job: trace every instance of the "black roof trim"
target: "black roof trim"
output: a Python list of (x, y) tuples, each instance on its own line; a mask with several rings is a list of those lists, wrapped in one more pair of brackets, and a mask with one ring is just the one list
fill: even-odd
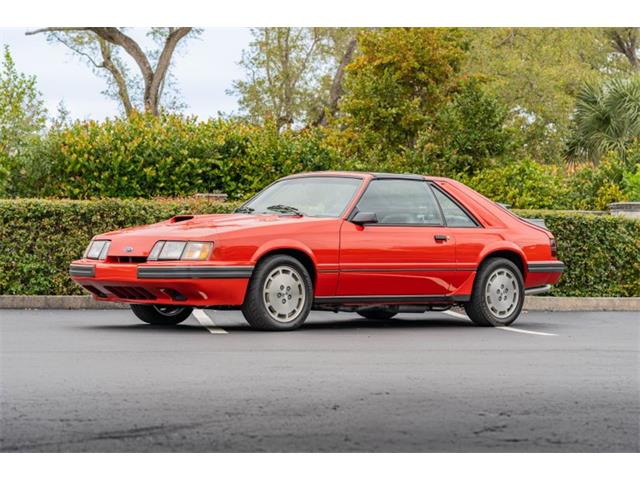
[(416, 174), (399, 174), (395, 173), (375, 172), (369, 172), (374, 178), (389, 179), (400, 179), (421, 180), (425, 180), (424, 176)]

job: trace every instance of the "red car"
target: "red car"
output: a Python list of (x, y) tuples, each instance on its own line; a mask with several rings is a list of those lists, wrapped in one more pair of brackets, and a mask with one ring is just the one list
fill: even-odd
[(473, 322), (482, 326), (509, 326), (520, 314), (525, 294), (545, 291), (558, 281), (565, 264), (558, 260), (555, 239), (547, 229), (522, 219), (459, 182), (450, 179), (401, 174), (346, 172), (303, 173), (278, 180), (250, 199), (233, 214), (203, 215), (181, 215), (157, 224), (129, 228), (95, 236), (82, 259), (71, 263), (70, 276), (98, 300), (129, 303), (139, 319), (152, 324), (176, 324), (188, 318), (193, 308), (241, 309), (247, 321), (255, 328), (269, 330), (288, 330), (300, 327), (312, 309), (354, 311), (367, 318), (388, 319), (400, 312), (422, 312), (462, 305)]

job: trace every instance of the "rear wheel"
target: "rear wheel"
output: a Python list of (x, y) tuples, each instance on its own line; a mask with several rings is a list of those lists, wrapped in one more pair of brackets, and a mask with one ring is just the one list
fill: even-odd
[(256, 329), (265, 330), (292, 330), (299, 327), (306, 319), (310, 311), (313, 299), (313, 292), (312, 279), (305, 267), (296, 259), (287, 255), (275, 255), (262, 260), (255, 269), (248, 288), (242, 308), (243, 315), (249, 324)]
[(524, 299), (524, 287), (522, 275), (520, 271), (513, 262), (504, 258), (495, 257), (483, 263), (479, 270), (474, 285), (471, 300), (464, 305), (466, 313), (474, 323), (480, 326), (507, 326), (514, 322), (521, 312)]
[(374, 308), (369, 308), (357, 311), (358, 315), (368, 319), (379, 320), (385, 320), (390, 319), (395, 316), (398, 312), (392, 308), (376, 307)]
[(133, 304), (130, 305), (131, 309), (136, 316), (144, 322), (155, 325), (176, 325), (187, 319), (194, 308), (168, 305), (149, 305)]

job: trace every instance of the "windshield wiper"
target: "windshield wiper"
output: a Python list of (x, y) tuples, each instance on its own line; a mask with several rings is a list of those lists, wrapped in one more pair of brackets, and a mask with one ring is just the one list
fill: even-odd
[(250, 213), (254, 212), (254, 209), (250, 207), (244, 206), (240, 207), (235, 210), (235, 213)]
[(289, 214), (299, 216), (304, 216), (304, 213), (294, 207), (282, 204), (277, 204), (266, 207), (266, 210), (274, 211), (280, 213)]

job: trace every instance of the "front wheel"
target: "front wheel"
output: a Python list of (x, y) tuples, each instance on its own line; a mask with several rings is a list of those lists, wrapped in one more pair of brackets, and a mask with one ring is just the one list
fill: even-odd
[(194, 308), (188, 307), (183, 307), (168, 305), (152, 305), (132, 304), (130, 307), (134, 314), (141, 320), (146, 323), (154, 325), (176, 325), (187, 319)]
[(483, 263), (479, 270), (474, 285), (470, 301), (464, 305), (466, 313), (474, 323), (480, 326), (507, 326), (514, 322), (521, 312), (524, 300), (524, 285), (521, 272), (510, 260), (495, 257)]
[(305, 267), (296, 259), (287, 255), (275, 255), (262, 260), (255, 269), (247, 290), (242, 308), (242, 312), (245, 318), (252, 327), (262, 330), (292, 330), (299, 327), (306, 319), (309, 314), (313, 299), (313, 290), (312, 279)]

